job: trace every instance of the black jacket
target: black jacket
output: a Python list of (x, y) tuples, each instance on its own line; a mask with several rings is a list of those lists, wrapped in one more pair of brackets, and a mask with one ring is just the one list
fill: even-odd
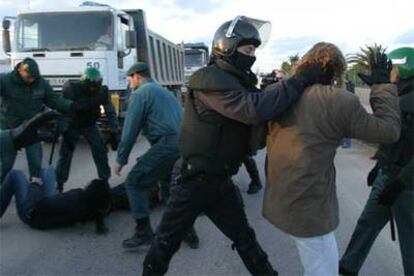
[(238, 169), (246, 155), (253, 150), (249, 147), (255, 143), (251, 143), (252, 133), (252, 126), (276, 118), (286, 110), (292, 103), (298, 99), (304, 88), (297, 80), (291, 79), (269, 86), (262, 92), (255, 87), (255, 78), (250, 75), (239, 70), (226, 61), (217, 60), (212, 64), (199, 70), (191, 78), (189, 82), (190, 92), (187, 101), (182, 125), (180, 141), (181, 153), (184, 160), (184, 167), (192, 171), (216, 175), (225, 175), (229, 176), (237, 173)]

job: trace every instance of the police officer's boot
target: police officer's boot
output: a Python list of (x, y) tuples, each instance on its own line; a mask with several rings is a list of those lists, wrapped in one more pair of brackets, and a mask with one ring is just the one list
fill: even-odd
[(126, 249), (134, 249), (140, 247), (138, 246), (146, 245), (150, 245), (153, 240), (154, 234), (149, 221), (149, 217), (137, 220), (137, 224), (136, 226), (134, 235), (130, 238), (125, 240), (122, 242), (122, 246)]
[(60, 193), (62, 193), (64, 189), (64, 182), (58, 182), (57, 185), (57, 191)]
[(241, 232), (237, 242), (234, 243), (232, 247), (236, 249), (247, 269), (252, 275), (278, 275), (278, 271), (274, 270), (268, 259), (267, 255), (262, 249), (258, 243), (255, 237), (254, 231), (250, 228), (245, 231)]
[(250, 156), (249, 156), (244, 159), (244, 164), (249, 175), (251, 179), (247, 193), (250, 194), (254, 194), (258, 192), (258, 191), (262, 189), (262, 185), (260, 179), (258, 170), (254, 159)]
[(188, 246), (193, 249), (198, 249), (199, 247), (199, 238), (194, 227), (195, 226), (193, 226), (184, 238), (184, 242), (187, 243)]

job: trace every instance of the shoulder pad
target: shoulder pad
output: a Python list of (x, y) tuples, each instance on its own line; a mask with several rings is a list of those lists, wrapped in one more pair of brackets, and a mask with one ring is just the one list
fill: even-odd
[(215, 92), (224, 91), (235, 90), (243, 88), (236, 77), (233, 76), (227, 72), (221, 69), (214, 65), (212, 65), (201, 69), (195, 72), (191, 77), (189, 81), (189, 88), (193, 90), (210, 91), (217, 91)]

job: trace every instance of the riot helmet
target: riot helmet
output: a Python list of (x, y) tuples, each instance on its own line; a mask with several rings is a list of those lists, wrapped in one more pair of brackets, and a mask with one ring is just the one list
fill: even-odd
[(242, 45), (251, 44), (256, 47), (263, 46), (266, 44), (269, 38), (271, 29), (271, 22), (249, 18), (244, 16), (237, 16), (234, 20), (223, 23), (216, 32), (213, 39), (212, 52), (217, 58), (230, 56), (234, 54), (238, 46)]
[(402, 47), (394, 50), (387, 54), (388, 58), (392, 60), (393, 65), (398, 67), (398, 72), (399, 78), (404, 80), (407, 79), (414, 77), (414, 48), (410, 47)]
[(102, 76), (99, 70), (95, 68), (87, 68), (81, 78), (81, 83), (87, 88), (92, 91), (96, 91), (96, 90), (100, 89), (100, 88), (102, 84)]

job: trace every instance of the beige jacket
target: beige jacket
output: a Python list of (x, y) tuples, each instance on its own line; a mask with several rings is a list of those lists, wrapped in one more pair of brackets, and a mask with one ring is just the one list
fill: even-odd
[(310, 237), (319, 236), (333, 231), (339, 223), (338, 210), (338, 203), (336, 194), (334, 158), (342, 137), (351, 137), (375, 143), (392, 143), (398, 140), (400, 131), (400, 123), (397, 87), (392, 84), (372, 85), (370, 101), (374, 114), (368, 114), (356, 95), (333, 86), (313, 85), (306, 90), (300, 100), (279, 120), (271, 123), (267, 141), (268, 164), (267, 185), (264, 198), (263, 213), (265, 217), (278, 228), (289, 234), (300, 237)]

